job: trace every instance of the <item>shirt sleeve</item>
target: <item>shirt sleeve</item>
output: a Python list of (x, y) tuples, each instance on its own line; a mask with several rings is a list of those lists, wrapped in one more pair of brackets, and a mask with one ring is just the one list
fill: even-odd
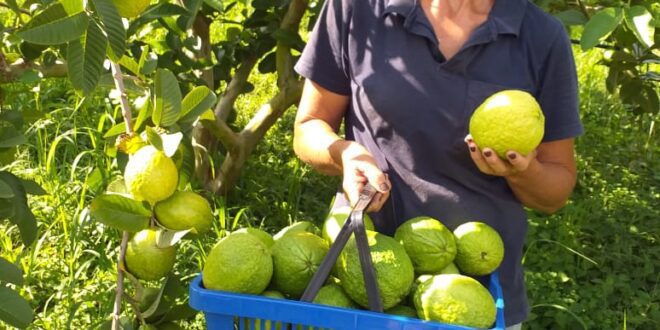
[(553, 41), (540, 76), (539, 94), (537, 99), (545, 116), (545, 134), (543, 140), (545, 142), (574, 137), (583, 134), (583, 127), (579, 116), (578, 93), (578, 83), (575, 62), (571, 47), (570, 39), (561, 25), (559, 31)]
[(347, 33), (349, 24), (348, 20), (347, 9), (343, 0), (325, 0), (322, 9), (299, 60), (295, 66), (295, 70), (304, 77), (337, 94), (350, 95), (350, 79), (348, 73), (348, 65), (344, 51), (347, 38)]

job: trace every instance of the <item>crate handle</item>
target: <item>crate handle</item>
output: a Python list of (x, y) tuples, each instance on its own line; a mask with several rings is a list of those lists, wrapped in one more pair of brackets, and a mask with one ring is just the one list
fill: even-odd
[(329, 275), (340, 253), (346, 244), (352, 233), (355, 233), (355, 237), (365, 284), (370, 310), (379, 312), (383, 312), (382, 302), (377, 284), (375, 271), (371, 256), (363, 220), (364, 212), (378, 192), (368, 183), (361, 192), (358, 201), (344, 224), (327, 254), (308, 285), (302, 296), (301, 301), (312, 302)]

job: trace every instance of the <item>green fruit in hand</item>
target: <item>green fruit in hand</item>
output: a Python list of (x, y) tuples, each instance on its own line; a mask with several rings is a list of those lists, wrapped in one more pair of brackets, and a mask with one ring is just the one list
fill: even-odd
[(475, 111), (471, 117), (469, 124), (469, 131), (474, 141), (481, 149), (488, 147), (494, 150), (501, 158), (505, 158), (507, 151), (515, 151), (525, 156), (537, 147), (543, 138), (544, 132), (545, 119), (542, 110), (533, 96), (526, 92), (518, 90), (505, 90), (496, 93), (487, 98)]
[(207, 200), (198, 194), (188, 191), (177, 191), (167, 199), (157, 203), (154, 208), (155, 215), (161, 225), (171, 230), (178, 231), (190, 229), (197, 234), (202, 234), (207, 232), (211, 227), (213, 220), (213, 213)]
[(166, 156), (164, 152), (157, 150), (154, 146), (147, 145), (138, 150), (135, 154), (131, 155), (127, 164), (124, 176), (126, 186), (135, 200), (142, 201), (147, 200), (151, 205), (168, 198), (173, 194), (177, 186), (178, 176), (177, 168), (171, 159)]
[(273, 247), (274, 241), (272, 237), (269, 233), (257, 228), (242, 228), (238, 230), (232, 233), (232, 234), (237, 233), (247, 233), (252, 235), (256, 237), (257, 238), (269, 248)]
[[(328, 216), (323, 225), (322, 233), (322, 237), (326, 240), (331, 244), (335, 241), (336, 237), (339, 233), (347, 219), (352, 209), (349, 207), (342, 207), (332, 211)], [(376, 230), (375, 229), (372, 219), (366, 214), (364, 214), (363, 220), (366, 230)]]
[(350, 299), (344, 290), (340, 285), (336, 284), (327, 284), (320, 289), (317, 294), (313, 301), (314, 303), (332, 306), (347, 308), (358, 308), (357, 304)]
[(410, 219), (398, 227), (395, 233), (394, 238), (402, 244), (410, 258), (417, 273), (434, 273), (438, 272), (451, 263), (456, 254), (456, 245), (453, 233), (437, 220), (430, 217), (422, 216)]
[(172, 246), (164, 248), (160, 248), (156, 245), (158, 232), (151, 229), (146, 229), (136, 233), (128, 243), (125, 258), (125, 264), (128, 271), (137, 278), (145, 280), (156, 280), (160, 279), (169, 273), (172, 269), (174, 265), (176, 256), (176, 247)]
[(127, 18), (133, 18), (139, 16), (150, 4), (151, 0), (113, 0), (113, 4), (114, 3), (118, 11), (120, 16)]
[(273, 282), (278, 290), (287, 295), (296, 298), (301, 296), (329, 249), (327, 242), (318, 236), (307, 232), (298, 232), (285, 235), (275, 242), (272, 248), (273, 262), (274, 269), (273, 276)]
[[(414, 269), (411, 261), (402, 245), (391, 237), (372, 231), (366, 231), (373, 265), (375, 269), (377, 282), (384, 310), (397, 305), (408, 293), (414, 278)], [(368, 307), (368, 300), (363, 275), (355, 238), (351, 237), (337, 260), (336, 269), (342, 286), (351, 299), (363, 307)]]
[(254, 236), (246, 233), (236, 233), (228, 236), (219, 241), (212, 249), (208, 256), (202, 272), (204, 286), (208, 289), (251, 294), (259, 294), (264, 291), (270, 282), (273, 272), (273, 264), (270, 249)]
[(461, 225), (454, 230), (454, 234), (456, 238), (457, 250), (457, 255), (454, 261), (462, 273), (469, 275), (484, 275), (489, 274), (495, 270), (500, 264), (504, 256), (504, 244), (499, 234), (493, 228), (482, 222), (469, 222)]
[(273, 236), (273, 240), (277, 241), (284, 236), (293, 233), (303, 232), (307, 232), (311, 233), (315, 235), (320, 235), (320, 231), (318, 227), (312, 223), (308, 221), (299, 221), (281, 229), (280, 231)]
[(419, 318), (415, 309), (409, 306), (403, 305), (398, 305), (396, 306), (384, 311), (384, 312), (388, 314), (395, 315), (403, 316), (413, 318)]
[(488, 328), (495, 322), (496, 314), (495, 302), (487, 289), (474, 279), (467, 276), (452, 274), (435, 275), (435, 276), (419, 285), (414, 296), (415, 307), (420, 318), (445, 323), (476, 328)]

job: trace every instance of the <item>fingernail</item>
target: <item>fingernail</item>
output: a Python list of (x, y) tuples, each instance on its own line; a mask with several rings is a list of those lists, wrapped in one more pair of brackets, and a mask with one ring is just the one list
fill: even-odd
[(476, 147), (473, 146), (469, 147), (469, 148), (471, 152), (475, 152), (476, 151)]
[(389, 185), (385, 183), (381, 183), (379, 186), (381, 191), (388, 191), (390, 189)]
[(508, 153), (508, 158), (512, 160), (516, 159), (516, 154), (514, 153), (510, 153), (509, 155)]
[(492, 154), (493, 153), (489, 150), (485, 151), (484, 152), (484, 156), (486, 157), (490, 157)]

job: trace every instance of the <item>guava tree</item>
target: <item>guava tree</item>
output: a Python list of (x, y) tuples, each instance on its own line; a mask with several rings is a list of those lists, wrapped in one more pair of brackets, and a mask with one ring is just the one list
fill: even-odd
[(579, 0), (575, 1), (555, 0), (536, 0), (535, 2), (558, 18), (578, 36), (574, 41), (583, 51), (598, 47), (605, 51), (604, 58), (601, 64), (608, 68), (608, 75), (605, 82), (608, 92), (618, 95), (623, 103), (636, 114), (649, 113), (658, 113), (660, 107), (658, 83), (660, 79), (658, 68), (660, 61), (659, 37), (660, 17), (660, 5), (657, 1), (645, 0), (628, 1), (616, 0)]
[[(300, 36), (301, 22), (310, 5), (307, 0), (247, 1), (193, 0), (189, 1), (65, 0), (9, 0), (0, 7), (13, 15), (0, 26), (3, 41), (0, 50), (0, 86), (17, 81), (38, 86), (44, 79), (63, 78), (68, 80), (81, 101), (94, 95), (107, 94), (110, 106), (121, 115), (114, 126), (103, 127), (107, 145), (106, 154), (115, 158), (119, 173), (124, 171), (130, 155), (144, 145), (151, 145), (177, 163), (178, 190), (190, 183), (216, 193), (225, 194), (234, 186), (246, 161), (266, 132), (284, 112), (299, 100), (303, 83), (293, 70), (295, 55), (305, 45)], [(118, 276), (116, 300), (111, 322), (113, 329), (130, 320), (120, 318), (122, 305), (132, 305), (138, 320), (144, 325), (190, 317), (191, 311), (173, 298), (186, 292), (179, 279), (166, 277), (158, 291), (147, 300), (147, 290), (142, 290), (139, 280), (126, 271), (124, 259), (131, 234), (160, 226), (154, 215), (154, 203), (144, 202), (125, 193), (127, 188), (115, 173), (106, 179), (107, 192), (96, 197), (90, 207), (93, 218), (123, 233), (117, 266)], [(235, 102), (240, 95), (254, 90), (247, 78), (257, 70), (262, 73), (273, 73), (277, 75), (274, 97), (256, 109), (254, 116), (244, 128), (233, 124)], [(0, 218), (8, 218), (16, 223), (23, 219), (4, 208), (5, 200), (20, 198), (21, 205), (26, 205), (25, 193), (36, 190), (29, 182), (19, 181), (8, 173), (1, 173)], [(27, 111), (3, 112), (0, 151), (11, 155), (15, 146), (23, 141), (21, 128), (11, 122), (24, 120)], [(174, 246), (187, 231), (163, 231), (158, 237), (158, 247)], [(124, 276), (128, 276), (136, 290), (134, 295), (124, 293)], [(14, 276), (0, 281), (21, 284)], [(2, 319), (12, 313), (0, 309)], [(21, 318), (19, 325), (29, 321), (28, 316)], [(221, 27), (213, 30), (213, 23), (220, 23)]]

